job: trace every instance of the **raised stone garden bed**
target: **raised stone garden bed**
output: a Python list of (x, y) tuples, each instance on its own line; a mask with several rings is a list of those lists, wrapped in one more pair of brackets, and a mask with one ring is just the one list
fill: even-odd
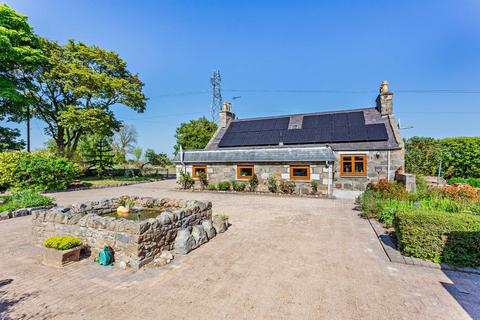
[(1, 212), (0, 215), (0, 220), (5, 220), (13, 218), (21, 217), (29, 215), (31, 215), (33, 211), (44, 210), (54, 207), (52, 206), (40, 206), (38, 207), (26, 208), (18, 209), (13, 211), (9, 211)]
[[(169, 251), (175, 249), (181, 253), (186, 253), (211, 239), (216, 234), (215, 225), (212, 221), (212, 203), (193, 200), (188, 201), (168, 198), (158, 199), (147, 197), (124, 197), (75, 204), (70, 207), (54, 207), (48, 210), (37, 210), (32, 213), (32, 227), (34, 243), (40, 245), (47, 238), (52, 236), (69, 235), (80, 238), (84, 246), (94, 255), (106, 245), (113, 249), (115, 256), (115, 261), (137, 269), (161, 256), (162, 251)], [(133, 214), (129, 215), (128, 219), (116, 216), (117, 208), (126, 204), (130, 205)], [(224, 220), (224, 225), (218, 231), (223, 232), (227, 224)], [(141, 216), (147, 211), (147, 216)], [(157, 213), (152, 215), (152, 211)]]
[(292, 197), (296, 198), (301, 197), (312, 198), (331, 199), (335, 199), (335, 197), (320, 193), (313, 194), (311, 193), (300, 193), (302, 194), (296, 193), (290, 194), (279, 192), (274, 192), (276, 193), (271, 192), (261, 191), (236, 191), (230, 190), (226, 191), (222, 190), (211, 190), (203, 189), (205, 190), (197, 189), (186, 189), (178, 188), (174, 191), (189, 192), (214, 193), (225, 193), (229, 194), (250, 195), (261, 195), (265, 196), (288, 197)]
[(79, 261), (80, 257), (80, 253), (83, 246), (79, 246), (74, 248), (66, 250), (60, 250), (49, 248), (44, 248), (42, 260), (42, 263), (46, 265), (58, 267), (62, 267), (68, 264)]

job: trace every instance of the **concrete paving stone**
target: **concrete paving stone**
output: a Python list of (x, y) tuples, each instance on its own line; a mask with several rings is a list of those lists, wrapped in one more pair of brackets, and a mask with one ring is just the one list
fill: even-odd
[[(51, 194), (60, 205), (67, 206), (77, 202), (99, 200), (122, 195), (130, 195), (206, 200), (212, 201), (214, 212), (229, 213), (230, 228), (199, 248), (161, 268), (142, 269), (136, 272), (115, 267), (103, 267), (89, 260), (84, 260), (61, 269), (41, 265), (41, 250), (31, 245), (31, 216), (0, 221), (0, 319), (190, 319), (194, 316), (200, 319), (459, 319), (480, 318), (480, 276), (444, 270), (408, 266), (390, 262), (368, 221), (359, 217), (352, 200), (270, 197), (245, 194), (195, 193), (174, 191), (176, 181), (163, 181), (132, 186)], [(454, 288), (456, 284), (460, 286), (468, 295)]]

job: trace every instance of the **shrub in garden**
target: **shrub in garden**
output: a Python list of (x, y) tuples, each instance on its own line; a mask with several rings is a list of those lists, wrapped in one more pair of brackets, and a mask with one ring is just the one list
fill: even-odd
[(230, 184), (232, 189), (235, 190), (237, 183), (237, 181), (232, 179), (231, 181), (230, 179)]
[(388, 228), (392, 227), (395, 214), (397, 210), (395, 207), (386, 206), (381, 208), (378, 220), (382, 223)]
[(16, 181), (15, 176), (19, 168), (20, 161), (32, 155), (31, 153), (16, 151), (10, 152), (0, 152), (0, 185), (3, 189), (7, 189), (13, 186)]
[(310, 187), (311, 187), (313, 193), (317, 193), (318, 189), (318, 182), (316, 180), (312, 180), (310, 183)]
[(249, 179), (249, 190), (253, 192), (256, 191), (257, 188), (259, 183), (258, 178), (256, 174), (252, 174), (254, 175)]
[(59, 250), (66, 250), (74, 248), (80, 245), (81, 245), (81, 241), (79, 238), (68, 236), (54, 236), (56, 237), (51, 237), (46, 239), (44, 242), (44, 246), (48, 248), (51, 248)]
[(199, 176), (199, 180), (201, 184), (202, 189), (205, 189), (208, 185), (207, 175), (204, 172), (200, 172), (198, 176)]
[(207, 187), (207, 191), (208, 190), (212, 191), (217, 189), (215, 184), (211, 183), (208, 183)]
[(452, 178), (447, 181), (449, 185), (450, 184), (467, 184), (471, 186), (476, 188), (480, 188), (480, 178)]
[(72, 162), (65, 158), (35, 154), (32, 155), (21, 160), (15, 174), (15, 183), (11, 186), (17, 189), (28, 189), (40, 191), (48, 191), (63, 190), (67, 188), (69, 183), (73, 182), (79, 172), (78, 167)]
[(278, 187), (277, 180), (275, 177), (272, 176), (267, 179), (266, 184), (270, 192), (274, 193), (278, 191)]
[(295, 190), (296, 185), (295, 182), (286, 180), (281, 180), (279, 184), (279, 188), (282, 193), (288, 194), (292, 194)]
[(230, 190), (230, 187), (231, 185), (229, 181), (223, 181), (219, 183), (218, 184), (217, 189), (222, 191), (226, 191)]
[(441, 190), (444, 195), (448, 198), (455, 200), (465, 200), (480, 201), (480, 188), (475, 188), (469, 185), (456, 185), (456, 184), (444, 188)]
[(235, 183), (235, 185), (233, 185), (233, 189), (236, 191), (244, 191), (246, 188), (246, 184), (243, 182), (238, 182), (240, 183)]
[(439, 211), (429, 211), (421, 209), (415, 210), (402, 210), (397, 212), (394, 219), (394, 225), (396, 233), (402, 252), (407, 255), (432, 260), (436, 262), (444, 262), (452, 265), (472, 267), (480, 266), (480, 216), (466, 213), (450, 213)]
[(378, 203), (378, 199), (377, 199), (375, 191), (374, 191), (370, 189), (366, 189), (361, 195), (356, 198), (356, 203), (360, 205), (361, 213), (360, 215), (365, 218), (370, 218), (371, 217), (378, 218), (381, 208)]
[(181, 188), (186, 189), (184, 190), (189, 189), (193, 187), (195, 183), (195, 181), (190, 175), (188, 172), (180, 171), (180, 177), (178, 181), (178, 185), (179, 184)]
[(370, 183), (367, 185), (367, 189), (372, 190), (380, 194), (383, 199), (393, 199), (402, 200), (408, 198), (408, 193), (403, 185), (399, 183), (395, 182), (390, 182), (385, 179), (381, 179), (378, 183)]

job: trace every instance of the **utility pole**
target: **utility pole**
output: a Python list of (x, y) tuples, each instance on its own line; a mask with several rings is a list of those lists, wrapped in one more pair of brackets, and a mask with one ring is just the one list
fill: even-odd
[(27, 110), (26, 114), (27, 118), (26, 122), (27, 128), (27, 152), (31, 152), (31, 143), (30, 136), (31, 138), (30, 125), (30, 117), (31, 119), (30, 110), (30, 106), (27, 106)]
[(219, 120), (218, 115), (222, 108), (222, 103), (223, 103), (221, 91), (221, 78), (219, 70), (215, 70), (217, 71), (214, 71), (210, 81), (211, 85), (212, 96), (211, 115), (212, 121), (216, 122), (217, 124)]

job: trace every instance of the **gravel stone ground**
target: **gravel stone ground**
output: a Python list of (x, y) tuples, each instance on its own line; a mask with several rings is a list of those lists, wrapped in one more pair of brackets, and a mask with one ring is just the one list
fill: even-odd
[(30, 216), (0, 221), (0, 319), (285, 319), (480, 319), (480, 276), (390, 263), (368, 221), (361, 219), (353, 209), (353, 200), (335, 200), (251, 195), (174, 192), (174, 181), (161, 181), (152, 183), (98, 190), (89, 190), (51, 194), (62, 205), (88, 200), (96, 200), (122, 195), (132, 195), (207, 200), (212, 200), (214, 211), (229, 213), (230, 229), (187, 255), (178, 257), (170, 264), (162, 268), (148, 268), (135, 272), (114, 267), (103, 267), (87, 260), (59, 269), (41, 265), (41, 249), (31, 245), (31, 220)]

